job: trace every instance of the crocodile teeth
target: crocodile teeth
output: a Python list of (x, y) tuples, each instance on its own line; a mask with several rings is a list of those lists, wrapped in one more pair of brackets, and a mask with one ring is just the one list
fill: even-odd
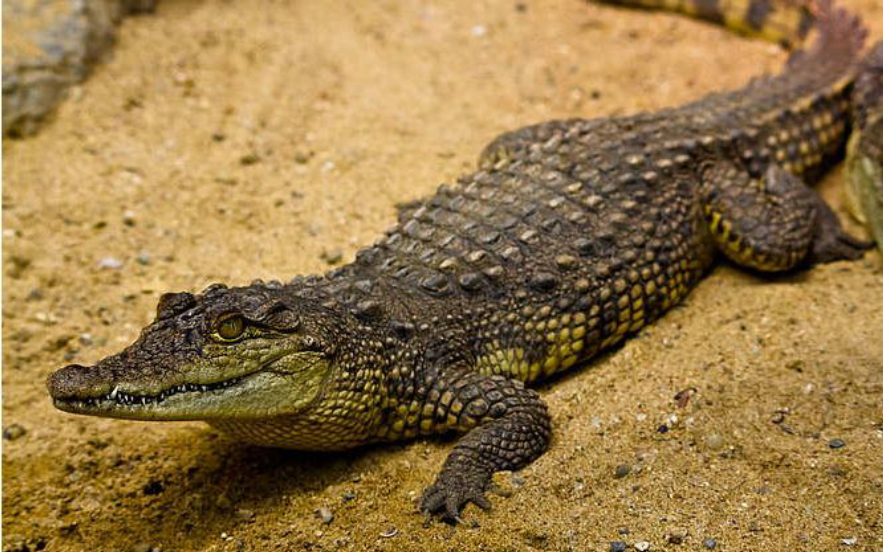
[(180, 393), (193, 392), (208, 392), (221, 389), (225, 389), (238, 383), (244, 378), (240, 377), (215, 383), (207, 384), (185, 383), (174, 386), (155, 395), (134, 395), (126, 393), (120, 390), (119, 386), (115, 386), (109, 393), (100, 398), (83, 400), (84, 403), (91, 406), (97, 405), (100, 400), (109, 400), (121, 405), (147, 405), (161, 402), (169, 397)]

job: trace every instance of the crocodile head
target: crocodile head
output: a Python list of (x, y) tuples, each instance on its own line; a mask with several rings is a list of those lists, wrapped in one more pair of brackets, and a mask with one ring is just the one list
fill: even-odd
[(326, 381), (336, 369), (334, 344), (340, 341), (335, 338), (346, 324), (332, 311), (312, 302), (282, 294), (280, 290), (262, 286), (231, 288), (216, 284), (199, 295), (184, 293), (164, 294), (159, 301), (156, 318), (128, 348), (91, 366), (70, 365), (51, 374), (47, 383), (56, 408), (72, 413), (143, 420), (180, 420), (253, 419), (298, 413), (318, 399)]

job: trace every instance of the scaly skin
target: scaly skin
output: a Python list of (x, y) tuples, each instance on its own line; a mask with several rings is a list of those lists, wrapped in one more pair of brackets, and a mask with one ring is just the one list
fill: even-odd
[(867, 225), (877, 244), (878, 249), (883, 253), (883, 41), (874, 46), (864, 62), (855, 86), (854, 99), (854, 110), (855, 130), (849, 144), (847, 162), (847, 189), (851, 210), (856, 217)]
[(322, 276), (300, 277), (287, 284), (261, 283), (230, 289), (216, 284), (197, 296), (187, 293), (163, 295), (154, 321), (129, 348), (92, 366), (68, 366), (51, 375), (48, 386), (57, 408), (76, 413), (146, 420), (201, 419), (243, 440), (257, 444), (313, 450), (333, 450), (453, 431), (464, 433), (423, 498), (421, 509), (455, 519), (468, 501), (488, 507), (484, 493), (494, 471), (522, 469), (546, 450), (552, 429), (546, 407), (535, 392), (525, 387), (580, 363), (641, 329), (680, 301), (711, 266), (716, 250), (755, 270), (780, 271), (821, 261), (859, 258), (865, 245), (843, 233), (832, 211), (799, 179), (821, 171), (845, 145), (852, 80), (864, 32), (855, 18), (826, 6), (819, 14), (821, 37), (814, 49), (792, 59), (782, 76), (758, 80), (737, 92), (713, 95), (679, 109), (612, 119), (556, 121), (505, 134), (493, 142), (481, 157), (482, 169), (401, 212), (399, 222), (378, 243), (359, 252), (355, 262)]

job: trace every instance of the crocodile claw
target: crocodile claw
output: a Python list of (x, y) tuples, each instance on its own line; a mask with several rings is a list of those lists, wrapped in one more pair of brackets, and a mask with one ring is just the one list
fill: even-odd
[(433, 485), (427, 488), (424, 492), (421, 504), (421, 511), (430, 514), (439, 513), (444, 520), (456, 523), (461, 523), (460, 512), (470, 502), (487, 511), (492, 507), (491, 503), (485, 495), (485, 491), (490, 480), (490, 476), (478, 471), (471, 473), (455, 472), (444, 469)]

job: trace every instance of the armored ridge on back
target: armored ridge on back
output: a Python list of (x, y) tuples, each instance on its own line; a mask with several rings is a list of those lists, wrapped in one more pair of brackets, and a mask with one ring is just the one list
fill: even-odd
[(452, 431), (464, 433), (423, 498), (421, 509), (455, 518), (467, 502), (488, 506), (484, 493), (494, 471), (521, 469), (547, 448), (551, 430), (547, 409), (536, 393), (524, 386), (572, 367), (639, 330), (681, 300), (711, 266), (717, 250), (742, 266), (761, 271), (781, 271), (816, 262), (859, 258), (867, 245), (843, 233), (833, 211), (800, 180), (817, 174), (842, 151), (848, 129), (852, 86), (865, 33), (856, 18), (823, 2), (817, 7), (819, 38), (813, 48), (792, 57), (783, 75), (756, 80), (739, 91), (711, 96), (678, 109), (611, 119), (554, 121), (502, 135), (483, 152), (480, 170), (406, 211), (382, 240), (358, 253), (355, 262), (325, 275), (237, 288), (214, 285), (199, 294), (165, 294), (159, 301), (156, 318), (129, 348), (92, 366), (71, 365), (50, 375), (48, 386), (56, 406), (71, 413), (146, 420), (202, 420), (248, 442), (307, 450), (332, 450)]

